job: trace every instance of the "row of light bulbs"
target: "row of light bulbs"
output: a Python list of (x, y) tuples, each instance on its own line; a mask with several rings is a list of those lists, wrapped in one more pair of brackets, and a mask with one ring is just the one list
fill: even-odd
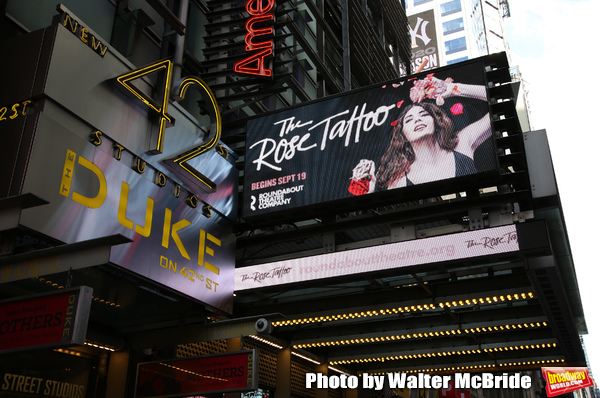
[[(336, 361), (332, 361), (330, 365), (339, 365), (359, 363), (384, 362), (389, 361), (412, 359), (416, 359), (442, 357), (460, 355), (464, 355), (479, 354), (483, 352), (494, 352), (494, 349), (475, 349), (471, 350), (452, 351), (442, 352), (438, 352), (422, 354), (414, 354), (391, 356), (384, 357), (364, 358), (352, 359)], [(543, 343), (545, 344), (512, 346), (502, 347), (502, 351), (508, 351), (541, 348), (554, 348), (558, 345), (555, 343)], [(500, 346), (499, 348), (495, 351), (500, 351)]]
[(85, 345), (101, 349), (112, 352), (116, 351), (116, 349), (115, 348), (100, 344), (96, 342), (91, 342), (93, 341), (86, 340), (85, 343)]
[(261, 342), (265, 344), (280, 350), (283, 349), (283, 345), (277, 343), (271, 340), (267, 339), (264, 338), (257, 335), (249, 335), (249, 337)]
[(199, 377), (201, 379), (206, 379), (215, 380), (221, 382), (228, 382), (228, 379), (227, 379), (216, 377), (211, 376), (203, 374), (187, 369), (172, 365), (167, 363), (161, 362), (160, 365), (164, 366), (183, 373), (187, 373), (193, 376)]
[(500, 302), (526, 300), (535, 297), (535, 293), (531, 292), (524, 292), (516, 294), (482, 297), (469, 299), (441, 302), (437, 304), (429, 303), (401, 307), (359, 312), (303, 318), (278, 321), (273, 322), (273, 326), (278, 327), (316, 323), (320, 323), (365, 317), (382, 316), (403, 313), (417, 312), (431, 310), (469, 306), (473, 306), (483, 304), (492, 304)]
[[(50, 280), (48, 280), (42, 277), (36, 277), (40, 282), (44, 283), (53, 287), (57, 289), (64, 289), (65, 287), (57, 283)], [(97, 297), (94, 296), (92, 297), (93, 301), (111, 306), (118, 308), (122, 306), (121, 305), (116, 303), (109, 300), (101, 299)]]
[[(505, 363), (481, 365), (475, 365), (456, 367), (430, 368), (431, 369), (413, 369), (405, 371), (404, 373), (431, 373), (454, 372), (477, 371), (495, 370), (498, 367), (513, 367), (528, 366), (551, 365), (559, 365), (564, 364), (565, 360), (563, 359), (553, 359), (551, 360), (542, 360)], [(387, 373), (370, 373), (374, 375), (383, 375)]]
[(466, 334), (472, 334), (528, 328), (546, 327), (548, 322), (538, 322), (534, 323), (510, 324), (497, 326), (481, 327), (465, 329), (456, 329), (441, 331), (418, 333), (411, 333), (400, 335), (351, 339), (331, 341), (296, 344), (292, 346), (297, 349), (312, 348), (330, 346), (347, 345), (373, 343), (401, 340), (427, 338)]
[[(268, 345), (277, 349), (283, 349), (283, 345), (280, 344), (268, 339), (255, 335), (250, 335), (249, 337)], [(314, 364), (321, 364), (321, 361), (315, 359), (296, 351), (291, 351), (291, 354), (298, 357), (310, 362)], [(342, 372), (337, 369), (332, 369), (340, 372)]]

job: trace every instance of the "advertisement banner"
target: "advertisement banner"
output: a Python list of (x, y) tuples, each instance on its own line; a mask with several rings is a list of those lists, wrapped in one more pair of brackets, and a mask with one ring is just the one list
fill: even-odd
[(78, 288), (60, 291), (56, 293), (38, 295), (19, 299), (0, 302), (0, 354), (30, 349), (51, 347), (53, 348), (84, 344), (87, 329), (92, 297), (92, 288), (82, 286)]
[(423, 62), (427, 62), (422, 71), (426, 71), (440, 66), (439, 54), (435, 24), (435, 15), (434, 10), (428, 10), (420, 13), (408, 16), (409, 30), (411, 41), (411, 70), (416, 71)]
[(483, 62), (472, 61), (455, 66), (439, 69), (434, 73), (392, 82), (375, 87), (354, 91), (335, 97), (250, 120), (247, 124), (245, 163), (243, 216), (248, 220), (275, 212), (285, 217), (282, 212), (341, 200), (347, 203), (358, 196), (379, 193), (390, 190), (402, 190), (417, 185), (428, 185), (435, 195), (435, 182), (496, 170), (496, 155), (491, 138), (491, 124)]
[(251, 391), (258, 388), (258, 358), (254, 350), (236, 352), (200, 357), (176, 359), (147, 363), (138, 364), (135, 398), (155, 398), (193, 396), (212, 393)]
[(364, 273), (410, 266), (462, 259), (501, 253), (520, 251), (516, 226), (506, 226), (396, 243), (296, 259), (286, 260), (235, 269), (235, 291), (257, 288), (269, 287), (286, 284), (354, 274)]
[(580, 389), (593, 386), (594, 384), (590, 376), (588, 368), (584, 367), (543, 367), (542, 370), (543, 376), (546, 381), (546, 393), (548, 397), (564, 394)]

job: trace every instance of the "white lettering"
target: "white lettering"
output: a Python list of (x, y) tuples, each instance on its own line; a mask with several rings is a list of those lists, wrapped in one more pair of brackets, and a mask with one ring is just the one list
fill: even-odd
[[(346, 110), (326, 118), (316, 123), (312, 120), (305, 122), (292, 117), (274, 123), (275, 126), (280, 125), (279, 140), (271, 138), (265, 138), (257, 141), (250, 145), (249, 149), (257, 148), (258, 154), (251, 162), (256, 165), (256, 171), (260, 171), (263, 166), (278, 171), (283, 170), (279, 166), (282, 162), (291, 160), (300, 152), (309, 151), (319, 145), (311, 139), (311, 131), (320, 131), (320, 150), (324, 151), (329, 143), (336, 140), (343, 140), (345, 147), (349, 146), (352, 142), (356, 144), (360, 142), (361, 133), (369, 131), (386, 123), (392, 109), (396, 108), (396, 104), (387, 106), (380, 106), (376, 110), (367, 112), (367, 103), (355, 106), (351, 115), (347, 120), (340, 117), (350, 114), (350, 110)], [(305, 134), (300, 133), (296, 135), (290, 136), (291, 132), (309, 126)]]

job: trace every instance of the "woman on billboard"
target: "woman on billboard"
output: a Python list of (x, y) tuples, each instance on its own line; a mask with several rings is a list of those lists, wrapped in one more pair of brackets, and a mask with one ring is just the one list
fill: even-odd
[[(447, 99), (451, 97), (469, 98), (488, 102), (485, 86), (459, 83), (454, 83), (451, 78), (444, 80), (437, 79), (431, 74), (424, 79), (416, 81), (410, 91), (410, 99), (414, 102), (403, 109), (398, 119), (393, 124), (392, 138), (376, 173), (374, 161), (364, 159), (354, 168), (349, 191), (355, 195), (381, 190), (391, 189), (477, 173), (474, 158), (475, 151), (480, 144), (491, 136), (491, 124), (488, 112), (461, 126), (454, 122), (442, 107)], [(462, 103), (458, 102), (450, 107), (450, 113), (455, 116), (461, 115), (464, 111)], [(400, 101), (399, 108), (404, 103)]]

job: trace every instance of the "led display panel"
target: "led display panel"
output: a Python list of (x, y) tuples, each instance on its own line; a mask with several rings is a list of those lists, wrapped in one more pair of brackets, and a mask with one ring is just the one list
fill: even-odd
[(235, 291), (268, 287), (350, 275), (364, 274), (374, 272), (477, 257), (518, 251), (528, 245), (519, 245), (517, 229), (514, 225), (505, 226), (415, 240), (321, 255), (285, 260), (235, 269)]
[(396, 270), (407, 267), (420, 267), (488, 256), (495, 256), (507, 253), (522, 253), (530, 251), (550, 253), (550, 243), (548, 239), (548, 229), (544, 221), (535, 221), (520, 224), (486, 228), (465, 232), (397, 242), (363, 248), (283, 260), (236, 268), (235, 273), (235, 291), (254, 289), (280, 287), (289, 284), (355, 275), (363, 275), (385, 271)]
[(496, 155), (491, 138), (491, 124), (484, 66), (480, 59), (364, 89), (358, 90), (338, 96), (250, 120), (247, 125), (243, 215), (247, 219), (337, 201), (351, 201), (354, 197), (417, 185), (433, 183), (490, 171), (496, 169)]

